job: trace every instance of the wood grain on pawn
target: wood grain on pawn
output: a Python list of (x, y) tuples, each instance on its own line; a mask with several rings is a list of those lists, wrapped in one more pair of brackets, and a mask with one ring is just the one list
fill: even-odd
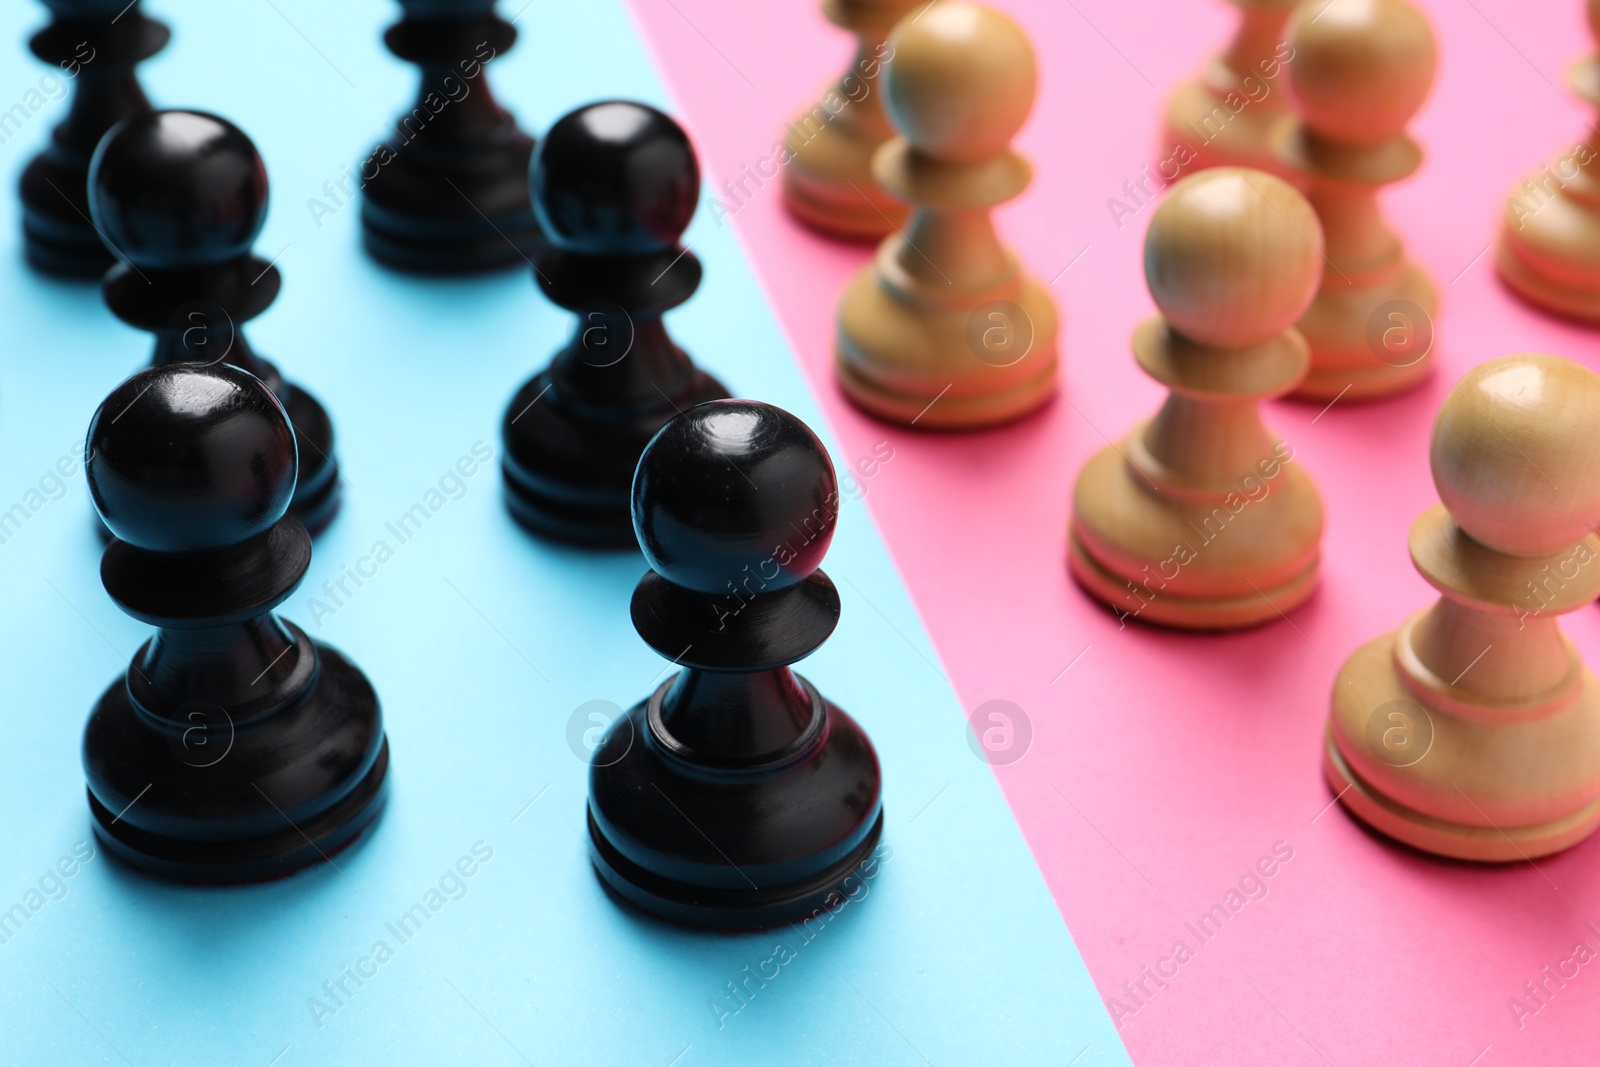
[(1009, 145), (1028, 117), (1037, 85), (1033, 50), (1022, 30), (1006, 16), (981, 6), (942, 2), (896, 28), (889, 39), (894, 55), (884, 75), (886, 106), (899, 135), (880, 148), (872, 164), (878, 182), (913, 208), (906, 230), (883, 241), (874, 260), (851, 280), (840, 304), (836, 365), (842, 389), (855, 404), (883, 419), (929, 428), (970, 429), (1012, 421), (1046, 404), (1055, 389), (1057, 314), (1048, 294), (999, 240), (991, 219), (992, 208), (1017, 196), (1031, 182), (1031, 166)]
[(1426, 511), (1410, 529), (1410, 553), (1419, 572), (1442, 594), (1439, 602), (1353, 653), (1334, 683), (1324, 762), (1325, 775), (1347, 809), (1372, 827), (1420, 850), (1472, 861), (1516, 861), (1561, 851), (1586, 837), (1600, 824), (1600, 685), (1559, 627), (1558, 617), (1592, 602), (1600, 592), (1600, 542), (1592, 523), (1600, 513), (1600, 375), (1555, 356), (1531, 354), (1497, 358), (1470, 371), (1445, 400), (1435, 425), (1429, 458), (1442, 503)]
[(1283, 125), (1279, 150), (1283, 162), (1317, 211), (1326, 237), (1327, 265), (1320, 293), (1298, 325), (1312, 348), (1312, 370), (1295, 395), (1307, 399), (1366, 399), (1394, 394), (1415, 386), (1432, 371), (1433, 320), (1439, 304), (1435, 287), (1421, 267), (1408, 259), (1401, 241), (1385, 220), (1378, 204), (1380, 190), (1413, 174), (1422, 164), (1422, 150), (1405, 129), (1428, 96), (1436, 66), (1434, 36), (1425, 16), (1404, 0), (1311, 0), (1295, 10), (1287, 32), (1295, 56), (1288, 68), (1298, 116)]
[(1069, 557), (1072, 573), (1087, 591), (1127, 618), (1193, 629), (1232, 629), (1274, 620), (1309, 597), (1318, 578), (1323, 511), (1316, 485), (1294, 460), (1293, 450), (1269, 431), (1260, 418), (1259, 403), (1294, 390), (1310, 366), (1307, 345), (1293, 325), (1318, 289), (1323, 241), (1314, 211), (1291, 186), (1261, 171), (1221, 167), (1192, 176), (1175, 185), (1152, 218), (1145, 249), (1146, 279), (1161, 314), (1138, 326), (1131, 342), (1140, 368), (1172, 391), (1160, 411), (1088, 461), (1076, 482)]

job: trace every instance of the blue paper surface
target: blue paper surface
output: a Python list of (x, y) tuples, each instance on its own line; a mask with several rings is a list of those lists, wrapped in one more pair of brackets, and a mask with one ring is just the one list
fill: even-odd
[[(80, 760), (82, 723), (149, 631), (118, 612), (98, 583), (98, 540), (78, 458), (88, 418), (112, 386), (147, 360), (151, 342), (104, 310), (95, 287), (44, 281), (22, 265), (15, 179), (66, 109), (23, 44), (44, 13), (21, 3), (0, 9), (0, 112), (38, 88), (44, 103), (0, 149), (0, 511), (24, 507), (0, 544), (0, 684), (6, 697), (0, 760), (0, 911), (21, 905), (0, 946), (0, 1064), (657, 1064), (1122, 1064), (1128, 1061), (991, 773), (967, 745), (965, 720), (858, 492), (848, 496), (826, 568), (845, 598), (839, 632), (799, 669), (870, 731), (884, 766), (887, 824), (877, 873), (825, 924), (729, 937), (674, 928), (621, 908), (603, 893), (586, 856), (584, 734), (594, 714), (641, 699), (669, 668), (632, 633), (627, 607), (643, 558), (569, 551), (532, 540), (509, 521), (500, 496), (498, 421), (511, 392), (564, 340), (569, 322), (536, 294), (528, 271), (463, 282), (425, 282), (384, 273), (360, 253), (356, 206), (329, 195), (414, 93), (414, 72), (383, 50), (378, 35), (399, 9), (385, 3), (168, 0), (147, 10), (174, 26), (174, 42), (141, 72), (156, 104), (216, 110), (249, 131), (269, 163), (273, 211), (256, 251), (284, 271), (283, 295), (248, 331), (255, 348), (317, 394), (335, 417), (346, 502), (284, 614), (361, 665), (380, 693), (393, 752), (390, 805), (373, 832), (330, 864), (266, 886), (218, 890), (171, 887), (116, 866), (91, 837)], [(625, 95), (671, 107), (618, 0), (546, 1), (517, 16), (523, 40), (491, 68), (496, 94), (535, 132), (583, 101)], [(830, 438), (733, 234), (700, 220), (688, 238), (707, 268), (702, 292), (668, 320), (676, 339), (737, 393), (784, 405)], [(437, 488), (447, 500), (403, 543), (387, 526)], [(494, 460), (452, 482), (456, 461), (492, 450)]]

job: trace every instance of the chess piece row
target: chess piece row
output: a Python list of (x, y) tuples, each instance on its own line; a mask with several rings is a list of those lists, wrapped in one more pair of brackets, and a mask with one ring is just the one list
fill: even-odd
[[(94, 831), (111, 854), (158, 877), (203, 884), (260, 881), (327, 859), (366, 832), (385, 806), (391, 751), (373, 685), (349, 659), (273, 613), (303, 578), (312, 558), (309, 534), (288, 511), (297, 473), (297, 446), (285, 407), (264, 381), (229, 363), (169, 362), (140, 372), (116, 387), (97, 411), (88, 431), (86, 473), (94, 503), (113, 535), (100, 569), (107, 591), (122, 610), (158, 629), (92, 711), (83, 750)], [(693, 407), (667, 424), (644, 451), (632, 484), (632, 524), (650, 569), (634, 591), (632, 617), (643, 640), (682, 668), (610, 728), (591, 764), (588, 828), (594, 862), (606, 885), (624, 900), (678, 922), (716, 928), (762, 927), (807, 917), (836, 900), (843, 882), (871, 853), (882, 832), (880, 769), (872, 744), (857, 722), (789, 668), (828, 639), (840, 615), (838, 590), (819, 568), (834, 532), (841, 498), (828, 454), (804, 423), (778, 408), (752, 401), (718, 400)], [(739, 586), (738, 611), (725, 610), (736, 581), (754, 570), (762, 587)]]
[[(495, 13), (496, 0), (400, 0), (404, 15), (383, 37), (392, 54), (417, 66), (421, 83), (414, 104), (394, 121), (394, 134), (373, 148), (356, 169), (363, 192), (361, 215), (365, 246), (377, 261), (399, 270), (433, 274), (473, 272), (522, 266), (543, 241), (528, 194), (527, 175), (535, 144), (491, 92), (485, 67), (517, 41), (516, 27)], [(143, 14), (138, 0), (45, 0), (53, 19), (30, 40), (39, 59), (59, 66), (74, 84), (68, 116), (54, 132), (48, 147), (26, 167), (21, 185), (26, 256), (37, 269), (61, 277), (99, 279), (116, 261), (93, 224), (85, 191), (94, 148), (116, 124), (152, 108), (135, 75), (136, 65), (160, 51), (171, 37), (166, 25)]]
[[(1055, 387), (1057, 314), (1047, 294), (1020, 267), (989, 226), (987, 211), (1019, 194), (1031, 179), (1027, 163), (1008, 146), (1031, 108), (1035, 85), (1033, 53), (1020, 29), (996, 12), (965, 4), (926, 5), (887, 1), (825, 4), (827, 16), (859, 37), (854, 64), (817, 104), (788, 124), (784, 198), (794, 215), (815, 228), (847, 239), (883, 239), (874, 261), (853, 280), (840, 303), (836, 369), (844, 392), (863, 409), (883, 419), (927, 428), (968, 429), (1009, 422), (1047, 403)], [(1425, 16), (1406, 0), (1232, 0), (1242, 8), (1238, 34), (1195, 80), (1182, 84), (1168, 102), (1158, 187), (1205, 167), (1237, 165), (1274, 172), (1304, 190), (1322, 225), (1327, 267), (1316, 297), (1295, 324), (1310, 345), (1311, 365), (1290, 395), (1311, 400), (1378, 398), (1410, 389), (1431, 372), (1438, 290), (1382, 216), (1378, 194), (1420, 169), (1423, 151), (1405, 130), (1428, 96), (1437, 62), (1434, 37)], [(1600, 321), (1600, 185), (1595, 177), (1600, 135), (1588, 135), (1513, 191), (1508, 199), (1496, 263), (1508, 287), (1559, 314)], [(1585, 101), (1600, 106), (1600, 61), (1591, 56), (1572, 68), (1572, 87)], [(1600, 2), (1590, 1), (1590, 26), (1600, 39)]]
[[(1055, 392), (1057, 313), (1045, 289), (1029, 277), (993, 231), (989, 211), (1020, 194), (1032, 178), (1028, 163), (1010, 146), (1032, 107), (1037, 78), (1031, 46), (1019, 27), (998, 12), (971, 4), (832, 3), (825, 11), (861, 38), (856, 64), (821, 102), (788, 126), (785, 200), (800, 220), (839, 237), (884, 239), (872, 263), (855, 276), (840, 302), (836, 369), (842, 389), (858, 406), (882, 419), (928, 428), (969, 429), (1005, 423), (1043, 406)], [(1431, 370), (1431, 330), (1438, 297), (1427, 275), (1411, 261), (1378, 210), (1378, 191), (1416, 171), (1422, 154), (1404, 128), (1426, 98), (1434, 72), (1434, 43), (1427, 21), (1405, 0), (1347, 3), (1304, 4), (1291, 19), (1289, 4), (1249, 4), (1238, 40), (1199, 82), (1182, 87), (1168, 110), (1177, 157), (1157, 181), (1166, 186), (1187, 170), (1234, 163), (1275, 171), (1305, 189), (1323, 229), (1327, 272), (1316, 297), (1295, 323), (1310, 345), (1310, 368), (1289, 390), (1299, 398), (1373, 398), (1410, 388)], [(1279, 97), (1243, 89), (1285, 72), (1293, 85), (1296, 111), (1288, 114)], [(1404, 320), (1375, 350), (1368, 327), (1388, 311)], [(851, 93), (851, 83), (871, 76), (877, 92)], [(884, 194), (902, 210), (887, 210)]]
[[(693, 295), (701, 280), (701, 263), (680, 241), (699, 198), (700, 169), (688, 137), (670, 117), (641, 103), (605, 101), (578, 109), (559, 121), (523, 166), (543, 238), (531, 252), (539, 285), (551, 301), (575, 313), (573, 340), (513, 396), (503, 421), (507, 502), (517, 520), (536, 532), (595, 547), (633, 545), (629, 497), (633, 473), (646, 444), (675, 413), (729, 393), (671, 340), (661, 316)], [(340, 502), (333, 422), (318, 399), (253, 350), (244, 325), (270, 307), (281, 289), (280, 270), (251, 251), (266, 220), (269, 181), (262, 157), (244, 131), (219, 116), (193, 111), (144, 109), (120, 121), (103, 137), (84, 177), (84, 202), (104, 251), (118, 255), (101, 284), (106, 303), (121, 319), (154, 335), (152, 364), (227, 361), (260, 377), (286, 406), (302, 457), (292, 512), (313, 535), (331, 520)]]
[[(1560, 631), (1558, 618), (1600, 597), (1600, 533), (1600, 375), (1555, 356), (1528, 354), (1494, 359), (1475, 368), (1450, 392), (1435, 423), (1430, 462), (1442, 503), (1418, 518), (1410, 534), (1411, 558), (1441, 600), (1355, 652), (1336, 675), (1324, 757), (1325, 776), (1346, 808), (1377, 830), (1426, 852), (1491, 863), (1545, 855), (1571, 846), (1600, 828), (1600, 684)], [(1172, 391), (1159, 412), (1089, 460), (1076, 481), (1069, 541), (1069, 568), (1085, 590), (1128, 620), (1201, 630), (1229, 629), (1275, 620), (1311, 596), (1317, 580), (1323, 512), (1317, 489), (1285, 443), (1262, 424), (1259, 403), (1290, 391), (1310, 368), (1309, 345), (1293, 324), (1319, 289), (1321, 234), (1312, 206), (1285, 182), (1263, 172), (1223, 166), (1185, 179), (1174, 187), (1152, 217), (1145, 254), (1147, 282), (1160, 314), (1137, 329), (1132, 343), (1140, 367)]]

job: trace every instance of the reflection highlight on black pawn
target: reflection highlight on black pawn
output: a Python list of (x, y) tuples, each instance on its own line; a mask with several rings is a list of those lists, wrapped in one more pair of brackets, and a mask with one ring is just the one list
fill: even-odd
[(252, 254), (252, 245), (266, 221), (268, 182), (263, 160), (248, 136), (227, 120), (202, 112), (171, 110), (142, 113), (116, 126), (98, 147), (90, 170), (90, 202), (96, 224), (125, 261), (110, 269), (101, 286), (106, 304), (124, 322), (156, 335), (152, 364), (228, 362), (262, 379), (286, 407), (300, 452), (300, 476), (290, 511), (313, 535), (325, 527), (339, 507), (339, 486), (332, 421), (320, 402), (306, 389), (284, 378), (273, 363), (255, 354), (244, 337), (243, 324), (264, 312), (279, 294), (282, 276), (275, 265)]
[(86, 475), (95, 506), (114, 535), (100, 566), (105, 589), (123, 611), (159, 629), (94, 708), (84, 734), (83, 755), (95, 833), (109, 852), (155, 875), (190, 883), (229, 883), (270, 879), (325, 859), (350, 843), (377, 816), (384, 802), (389, 753), (376, 695), (363, 673), (344, 656), (271, 613), (300, 583), (311, 561), (311, 540), (299, 522), (286, 515), (297, 470), (295, 443), (284, 409), (262, 381), (233, 366), (177, 363), (146, 369), (121, 384), (101, 405), (88, 428)]
[(841, 603), (833, 583), (818, 569), (833, 535), (840, 500), (834, 470), (821, 443), (802, 422), (776, 407), (747, 400), (721, 400), (698, 406), (668, 424), (647, 447), (633, 486), (633, 514), (639, 543), (651, 567), (632, 596), (632, 620), (641, 637), (659, 654), (684, 668), (612, 725), (591, 758), (588, 824), (594, 865), (609, 889), (640, 908), (683, 924), (720, 929), (758, 928), (805, 918), (830, 903), (853, 870), (868, 858), (882, 831), (881, 778), (875, 750), (859, 724), (788, 667), (821, 646), (837, 625)]
[(703, 275), (700, 261), (679, 242), (694, 213), (699, 193), (699, 166), (687, 135), (670, 117), (643, 104), (613, 100), (582, 107), (559, 120), (540, 145), (530, 173), (534, 203), (552, 247), (537, 259), (536, 280), (547, 299), (577, 315), (572, 338), (544, 371), (522, 385), (503, 417), (507, 501), (513, 516), (527, 528), (550, 537), (595, 547), (625, 547), (633, 543), (629, 496), (635, 466), (648, 441), (674, 415), (701, 402), (728, 396), (720, 382), (703, 372), (667, 334), (661, 315), (692, 297)]

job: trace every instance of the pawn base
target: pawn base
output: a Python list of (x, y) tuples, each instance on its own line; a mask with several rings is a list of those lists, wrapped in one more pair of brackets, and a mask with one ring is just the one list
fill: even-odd
[(592, 862), (605, 885), (621, 899), (662, 918), (696, 927), (725, 930), (759, 929), (808, 919), (846, 894), (849, 879), (872, 854), (882, 834), (881, 772), (871, 742), (855, 720), (796, 677), (811, 704), (811, 723), (789, 748), (758, 764), (730, 767), (695, 758), (679, 741), (663, 738), (660, 718), (663, 699), (676, 680), (670, 679), (613, 724), (593, 754), (590, 771), (588, 817)]
[(1320, 575), (1320, 560), (1316, 560), (1292, 578), (1276, 586), (1238, 597), (1208, 597), (1161, 594), (1147, 601), (1128, 592), (1129, 581), (1102, 567), (1085, 549), (1074, 530), (1069, 532), (1069, 572), (1086, 592), (1119, 613), (1119, 617), (1135, 618), (1144, 622), (1181, 629), (1204, 631), (1223, 631), (1249, 628), (1275, 621), (1306, 602), (1315, 591)]
[(1376, 399), (1399, 394), (1418, 386), (1431, 374), (1435, 365), (1433, 320), (1439, 306), (1433, 283), (1419, 266), (1407, 260), (1392, 280), (1376, 285), (1351, 286), (1330, 270), (1313, 304), (1297, 325), (1312, 350), (1312, 369), (1304, 381), (1291, 395), (1292, 399), (1327, 402), (1337, 397), (1343, 402)]
[(882, 190), (871, 172), (871, 158), (880, 141), (864, 140), (859, 132), (838, 126), (837, 120), (820, 128), (806, 140), (791, 133), (787, 147), (793, 157), (783, 173), (783, 195), (786, 208), (800, 221), (816, 231), (845, 240), (870, 243), (880, 240), (903, 225), (909, 213), (908, 205)]
[(28, 264), (40, 272), (66, 279), (99, 280), (117, 262), (90, 221), (86, 194), (88, 159), (83, 159), (81, 167), (69, 167), (52, 160), (48, 154), (34, 158), (25, 171), (21, 183), (25, 253)]
[(387, 798), (388, 745), (386, 739), (373, 768), (342, 801), (311, 820), (297, 822), (276, 834), (239, 841), (207, 842), (165, 837), (132, 828), (88, 793), (95, 835), (107, 851), (125, 863), (165, 879), (190, 884), (213, 885), (244, 884), (274, 880), (327, 860), (354, 844), (363, 832), (379, 817)]
[(1339, 803), (1352, 815), (1377, 832), (1420, 851), (1458, 860), (1494, 863), (1510, 863), (1552, 855), (1572, 847), (1600, 829), (1600, 797), (1569, 815), (1532, 826), (1491, 828), (1454, 823), (1434, 818), (1386, 797), (1364, 781), (1348, 766), (1330, 729), (1325, 738), (1323, 772)]
[(350, 845), (378, 817), (386, 801), (389, 751), (376, 695), (364, 674), (338, 651), (313, 642), (291, 626), (297, 640), (314, 646), (319, 664), (310, 687), (289, 706), (237, 725), (224, 708), (195, 701), (187, 721), (158, 720), (132, 704), (125, 678), (114, 683), (96, 707), (85, 732), (83, 751), (94, 831), (109, 852), (134, 867), (163, 878), (192, 884), (239, 884), (279, 878), (324, 860)]
[[(1226, 166), (1248, 167), (1283, 177), (1285, 169), (1274, 148), (1271, 135), (1284, 111), (1279, 99), (1251, 100), (1243, 110), (1236, 112), (1203, 83), (1195, 79), (1180, 86), (1170, 97), (1166, 109), (1166, 130), (1160, 150), (1160, 173), (1166, 182), (1203, 169)], [(1169, 168), (1174, 172), (1172, 178), (1166, 178)]]
[(1469, 705), (1459, 714), (1425, 701), (1401, 675), (1399, 664), (1415, 659), (1415, 653), (1402, 651), (1422, 614), (1400, 629), (1366, 643), (1344, 663), (1335, 682), (1323, 753), (1323, 774), (1347, 812), (1378, 832), (1423, 852), (1462, 860), (1500, 863), (1537, 858), (1566, 850), (1600, 828), (1600, 684), (1581, 667), (1580, 690), (1554, 707), (1532, 710)]
[(1248, 627), (1276, 620), (1311, 597), (1319, 577), (1323, 508), (1317, 488), (1302, 468), (1282, 456), (1281, 446), (1263, 456), (1256, 468), (1240, 472), (1237, 491), (1206, 498), (1153, 488), (1125, 457), (1140, 454), (1144, 424), (1119, 446), (1102, 449), (1085, 464), (1074, 487), (1068, 566), (1083, 589), (1124, 617), (1187, 629), (1220, 630)]
[(546, 244), (531, 205), (527, 178), (534, 146), (531, 138), (521, 137), (511, 144), (495, 150), (491, 159), (477, 160), (452, 172), (412, 165), (402, 150), (367, 183), (361, 209), (364, 248), (374, 259), (395, 270), (422, 275), (450, 275), (480, 273), (531, 266)]
[(1560, 280), (1526, 262), (1523, 254), (1513, 250), (1509, 236), (1503, 236), (1501, 245), (1496, 252), (1496, 265), (1501, 281), (1518, 297), (1538, 307), (1565, 317), (1587, 322), (1600, 322), (1600, 272), (1595, 273), (1588, 284), (1574, 284), (1582, 275), (1576, 263), (1559, 272), (1567, 281)]
[(845, 880), (871, 857), (881, 838), (884, 818), (881, 811), (862, 843), (841, 861), (804, 882), (750, 890), (720, 891), (669, 881), (630, 862), (606, 841), (591, 813), (588, 818), (592, 861), (606, 889), (617, 897), (650, 914), (690, 927), (728, 931), (758, 930), (804, 920), (834, 906), (845, 894)]
[(653, 408), (597, 413), (593, 407), (578, 410), (568, 405), (553, 385), (548, 369), (526, 382), (507, 407), (502, 428), (505, 451), (503, 470), (507, 506), (513, 518), (531, 533), (580, 546), (604, 549), (630, 549), (638, 545), (632, 522), (632, 485), (635, 468), (648, 442), (679, 412), (729, 395), (723, 384), (704, 372), (692, 369), (687, 385)]
[[(1004, 299), (964, 301), (949, 307), (918, 306), (891, 295), (877, 276), (877, 267), (870, 265), (858, 273), (841, 300), (835, 365), (839, 383), (847, 398), (868, 413), (890, 422), (937, 430), (970, 430), (1005, 424), (1026, 416), (1047, 405), (1056, 390), (1056, 312), (1049, 295), (1030, 277)], [(1000, 350), (985, 349), (985, 337), (1000, 337)]]

